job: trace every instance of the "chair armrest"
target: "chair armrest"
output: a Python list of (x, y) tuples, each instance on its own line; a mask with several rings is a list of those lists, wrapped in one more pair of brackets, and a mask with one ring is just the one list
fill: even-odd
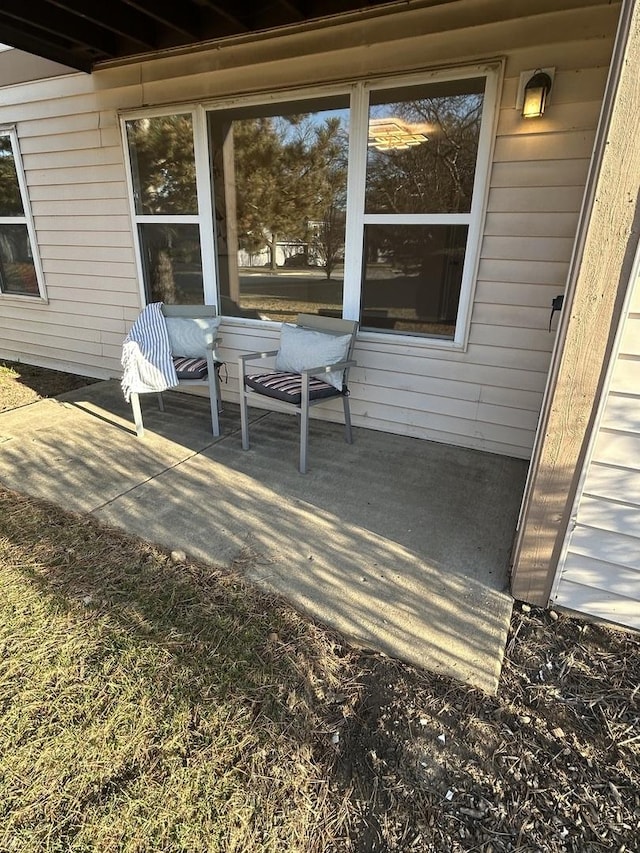
[(323, 365), (316, 367), (306, 368), (300, 371), (303, 374), (308, 374), (312, 375), (333, 372), (337, 370), (343, 370), (352, 367), (357, 366), (357, 362), (353, 360), (346, 361), (328, 365)]
[[(222, 337), (218, 337), (206, 344), (206, 350), (205, 354), (207, 358), (207, 360), (211, 359), (212, 362), (221, 362), (222, 360), (219, 356), (217, 352), (217, 347), (222, 341)], [(211, 364), (209, 366), (211, 369)]]
[(255, 352), (244, 354), (239, 356), (239, 361), (242, 363), (249, 361), (255, 361), (264, 359), (276, 356), (278, 354), (278, 350), (273, 350), (271, 351), (259, 352)]

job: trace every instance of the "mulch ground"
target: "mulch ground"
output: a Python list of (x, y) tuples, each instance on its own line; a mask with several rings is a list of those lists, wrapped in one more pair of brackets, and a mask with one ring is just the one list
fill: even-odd
[[(319, 773), (331, 780), (330, 791), (335, 801), (336, 831), (323, 839), (323, 853), (392, 851), (512, 853), (552, 851), (638, 853), (640, 849), (640, 640), (637, 632), (620, 630), (515, 602), (498, 695), (494, 697), (379, 655), (366, 654), (339, 644), (327, 631), (327, 648), (345, 659), (344, 687), (322, 697), (316, 710), (324, 725), (315, 752)], [(0, 372), (0, 410), (75, 388), (88, 380), (36, 369), (30, 374), (21, 364)]]

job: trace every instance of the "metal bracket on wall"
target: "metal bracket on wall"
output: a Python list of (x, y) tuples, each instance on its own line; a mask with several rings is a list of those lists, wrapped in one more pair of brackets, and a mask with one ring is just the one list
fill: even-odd
[(551, 308), (551, 313), (549, 323), (549, 332), (551, 332), (551, 326), (554, 313), (561, 310), (563, 306), (564, 295), (560, 294), (552, 299)]

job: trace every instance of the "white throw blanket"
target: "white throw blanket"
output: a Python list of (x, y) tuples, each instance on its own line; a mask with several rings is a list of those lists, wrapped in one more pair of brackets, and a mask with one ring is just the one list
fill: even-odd
[(123, 367), (122, 390), (128, 402), (132, 393), (159, 392), (178, 385), (178, 379), (172, 358), (170, 343), (165, 319), (161, 309), (163, 303), (151, 303), (144, 308), (134, 323), (123, 344), (121, 362)]

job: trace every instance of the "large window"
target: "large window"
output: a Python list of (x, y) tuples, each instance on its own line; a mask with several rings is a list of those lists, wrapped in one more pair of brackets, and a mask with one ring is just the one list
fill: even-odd
[(286, 321), (302, 311), (360, 320), (362, 330), (463, 344), (467, 328), (483, 206), (495, 97), (495, 73), (486, 68), (464, 74), (373, 83), (356, 83), (343, 92), (233, 105), (214, 105), (181, 114), (133, 118), (126, 122), (138, 243), (147, 299), (178, 303), (218, 299), (221, 314), (259, 320)]
[(217, 256), (222, 312), (275, 320), (289, 320), (300, 312), (342, 315), (347, 182), (349, 100), (346, 96), (270, 106), (211, 112), (209, 124), (213, 164)]
[(0, 129), (0, 293), (8, 295), (24, 297), (40, 297), (44, 295), (42, 287), (42, 277), (39, 260), (36, 253), (35, 233), (33, 227), (15, 132), (11, 129)]

